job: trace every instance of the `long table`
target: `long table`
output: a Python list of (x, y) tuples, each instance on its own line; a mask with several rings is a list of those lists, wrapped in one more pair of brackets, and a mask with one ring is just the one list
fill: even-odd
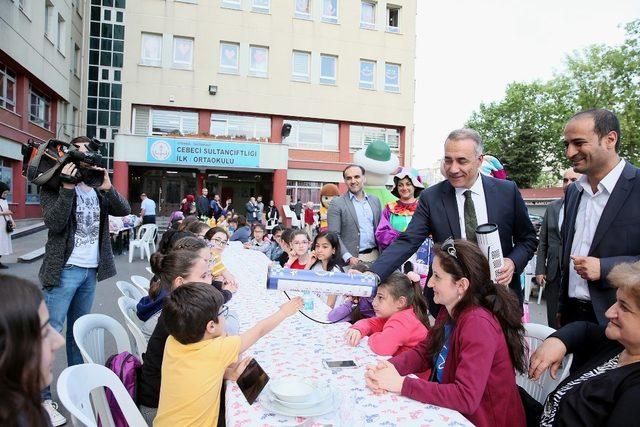
[[(396, 394), (375, 395), (366, 387), (364, 379), (364, 366), (381, 359), (368, 348), (366, 337), (357, 347), (350, 347), (343, 341), (343, 335), (349, 324), (345, 322), (328, 325), (316, 323), (297, 313), (287, 319), (273, 331), (261, 339), (244, 354), (253, 356), (272, 379), (293, 376), (303, 377), (327, 383), (341, 392), (341, 408), (334, 413), (308, 419), (297, 417), (289, 417), (268, 412), (261, 403), (262, 396), (252, 405), (248, 404), (235, 382), (226, 381), (226, 422), (228, 426), (342, 426), (357, 427), (363, 425), (404, 426), (468, 426), (472, 425), (466, 418), (456, 411), (422, 403)], [(245, 249), (236, 242), (232, 242), (222, 256), (225, 266), (238, 278), (239, 289), (228, 305), (240, 315), (240, 331), (245, 331), (257, 322), (275, 312), (288, 298), (280, 291), (266, 291), (266, 277), (269, 261), (261, 252)], [(360, 367), (354, 369), (330, 370), (323, 367), (322, 362), (324, 358), (336, 360), (355, 360)], [(311, 317), (324, 321), (329, 308), (320, 299), (316, 299)]]

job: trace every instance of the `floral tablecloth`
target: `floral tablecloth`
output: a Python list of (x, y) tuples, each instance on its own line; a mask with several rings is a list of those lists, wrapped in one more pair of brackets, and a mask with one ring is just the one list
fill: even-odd
[[(290, 376), (299, 376), (327, 383), (341, 393), (341, 408), (334, 413), (309, 419), (284, 416), (268, 412), (261, 403), (262, 396), (252, 405), (248, 404), (235, 382), (227, 381), (226, 406), (226, 423), (230, 426), (343, 426), (355, 427), (367, 425), (394, 426), (467, 426), (472, 424), (458, 412), (432, 405), (427, 405), (395, 394), (375, 395), (366, 387), (364, 379), (364, 366), (381, 358), (369, 350), (365, 338), (357, 348), (344, 344), (343, 335), (349, 323), (326, 325), (313, 322), (298, 313), (288, 319), (249, 349), (244, 356), (252, 355), (272, 379)], [(228, 305), (239, 314), (241, 331), (245, 331), (259, 320), (272, 314), (288, 298), (280, 291), (266, 291), (267, 258), (260, 252), (245, 249), (232, 243), (223, 254), (223, 262), (239, 281), (240, 287)], [(336, 360), (355, 360), (360, 367), (353, 369), (331, 370), (323, 367), (322, 362), (324, 358)], [(313, 312), (305, 312), (311, 317), (325, 322), (328, 308), (320, 299), (316, 299)]]

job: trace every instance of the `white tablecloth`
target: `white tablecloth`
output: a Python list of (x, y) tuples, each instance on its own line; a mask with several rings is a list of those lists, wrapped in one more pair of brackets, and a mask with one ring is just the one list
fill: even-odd
[[(364, 425), (407, 426), (464, 426), (472, 424), (458, 412), (432, 405), (427, 405), (395, 394), (375, 395), (366, 387), (364, 379), (364, 366), (381, 358), (369, 350), (365, 338), (358, 347), (347, 346), (343, 340), (343, 335), (349, 324), (343, 323), (324, 325), (315, 323), (298, 313), (286, 320), (273, 331), (261, 339), (246, 352), (245, 356), (252, 355), (272, 379), (295, 375), (328, 383), (341, 392), (341, 408), (334, 413), (310, 419), (283, 416), (267, 412), (261, 403), (262, 396), (252, 405), (248, 404), (235, 382), (226, 381), (226, 422), (228, 426), (315, 426), (326, 425), (356, 427)], [(223, 261), (240, 283), (239, 289), (228, 305), (239, 314), (241, 332), (246, 330), (260, 320), (275, 312), (287, 299), (283, 292), (266, 290), (267, 257), (257, 251), (243, 249), (240, 245), (232, 244), (223, 254)], [(360, 367), (355, 369), (330, 370), (323, 367), (322, 362), (324, 358), (336, 360), (355, 360)], [(316, 298), (312, 317), (325, 321), (328, 307)]]

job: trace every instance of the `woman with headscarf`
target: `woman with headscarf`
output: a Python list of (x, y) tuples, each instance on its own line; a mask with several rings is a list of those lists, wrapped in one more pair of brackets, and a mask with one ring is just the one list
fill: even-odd
[[(3, 255), (10, 255), (12, 252), (12, 246), (11, 237), (7, 229), (7, 223), (13, 223), (12, 214), (13, 214), (9, 207), (8, 203), (6, 199), (9, 193), (9, 186), (5, 183), (0, 181), (0, 257)], [(5, 269), (9, 267), (0, 262), (0, 269)]]

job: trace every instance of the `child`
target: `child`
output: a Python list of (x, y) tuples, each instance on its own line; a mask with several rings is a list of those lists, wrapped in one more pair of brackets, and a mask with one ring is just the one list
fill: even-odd
[(257, 223), (252, 226), (251, 238), (248, 242), (243, 244), (244, 248), (257, 250), (264, 253), (269, 248), (270, 242), (269, 240), (265, 238), (266, 234), (265, 227), (261, 223)]
[(294, 229), (286, 228), (282, 233), (280, 241), (278, 242), (282, 250), (282, 252), (278, 258), (275, 261), (281, 265), (279, 266), (286, 267), (290, 255), (292, 251), (291, 247), (291, 243)]
[(265, 251), (265, 255), (272, 261), (277, 261), (284, 251), (283, 251), (281, 243), (281, 240), (284, 230), (280, 225), (275, 225), (272, 230), (272, 237), (271, 242)]
[(226, 368), (237, 361), (239, 355), (303, 306), (301, 298), (295, 298), (282, 305), (278, 311), (239, 336), (226, 336), (224, 318), (217, 314), (222, 307), (222, 296), (216, 289), (201, 283), (193, 283), (178, 288), (167, 299), (164, 311), (166, 328), (171, 336), (167, 339), (162, 370), (162, 382), (157, 416), (154, 421), (154, 427), (192, 425), (217, 426), (220, 403), (220, 393)]
[(393, 272), (386, 281), (378, 286), (376, 297), (374, 298), (373, 305), (376, 317), (357, 321), (345, 334), (345, 338), (350, 345), (357, 346), (363, 336), (369, 336), (368, 343), (372, 351), (379, 355), (394, 356), (409, 350), (425, 340), (428, 333), (429, 324), (427, 307), (419, 283), (413, 283), (403, 273)]
[(238, 223), (237, 218), (233, 217), (227, 219), (227, 230), (229, 234), (233, 234), (236, 230), (238, 227)]
[[(214, 280), (224, 282), (224, 286), (220, 289), (224, 295), (226, 291), (234, 294), (237, 290), (237, 283), (235, 278), (224, 265), (222, 262), (221, 255), (228, 244), (229, 236), (223, 228), (219, 227), (213, 227), (204, 236), (205, 241), (209, 242), (210, 252), (211, 250), (212, 266), (211, 270)], [(227, 296), (230, 300), (230, 295)]]
[(291, 253), (292, 255), (287, 262), (286, 267), (293, 269), (305, 269), (307, 265), (311, 260), (311, 254), (309, 250), (310, 243), (310, 239), (306, 231), (299, 229), (297, 229), (292, 232), (291, 239)]
[[(339, 272), (343, 271), (338, 264), (341, 258), (340, 254), (339, 237), (333, 232), (324, 231), (318, 234), (314, 240), (313, 245), (312, 257), (310, 263), (306, 266), (313, 271), (335, 271)], [(327, 295), (326, 302), (333, 309), (338, 297), (335, 295)], [(339, 305), (344, 302), (344, 297), (340, 297)]]
[[(328, 313), (327, 318), (328, 322), (335, 322), (348, 321), (353, 324), (359, 320), (373, 317), (375, 314), (372, 303), (373, 299), (372, 297), (358, 297), (346, 296), (343, 303), (334, 305), (336, 306)], [(364, 263), (358, 263), (349, 269), (358, 271), (362, 273), (368, 271), (368, 266)]]

